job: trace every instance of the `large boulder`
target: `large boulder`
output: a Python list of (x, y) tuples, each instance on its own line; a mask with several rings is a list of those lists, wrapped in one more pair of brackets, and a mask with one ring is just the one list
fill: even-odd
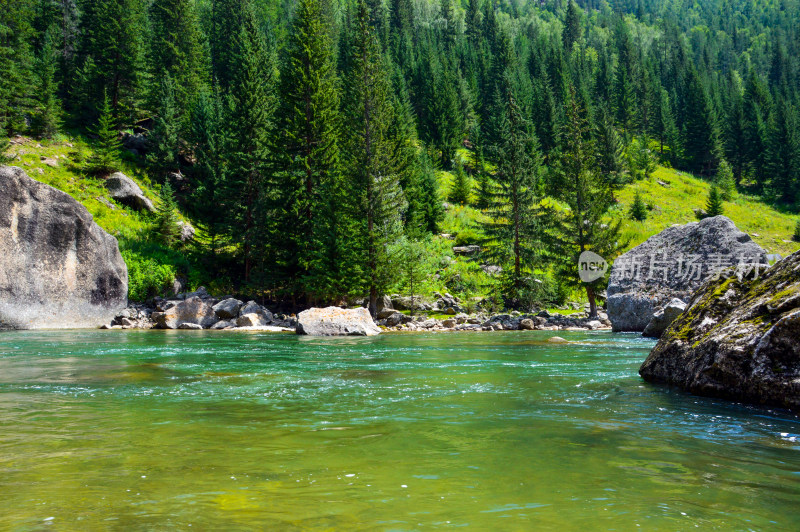
[(203, 328), (209, 328), (219, 321), (212, 305), (197, 296), (178, 302), (161, 312), (153, 312), (152, 318), (159, 328), (168, 329), (177, 329), (186, 324), (192, 324), (197, 325)]
[(648, 381), (672, 384), (697, 394), (786, 407), (800, 412), (800, 252), (796, 252), (755, 278), (754, 271), (743, 277), (731, 276), (709, 281), (695, 293), (684, 312), (669, 327), (641, 367), (639, 373)]
[(243, 304), (240, 300), (233, 298), (226, 298), (212, 307), (218, 318), (226, 320), (232, 319), (238, 317), (240, 309)]
[(614, 331), (643, 331), (655, 313), (676, 297), (686, 302), (693, 292), (711, 277), (715, 277), (722, 269), (730, 266), (758, 264), (767, 265), (766, 252), (746, 234), (737, 229), (731, 220), (721, 215), (680, 226), (669, 227), (621, 256), (614, 262), (607, 291), (607, 302), (608, 314)]
[(657, 311), (653, 316), (643, 332), (644, 337), (659, 338), (668, 327), (686, 308), (686, 304), (679, 299), (675, 298), (661, 310)]
[(378, 326), (374, 323), (370, 314), (366, 308), (346, 309), (335, 307), (313, 308), (301, 312), (298, 316), (297, 333), (302, 335), (325, 336), (372, 336), (380, 333)]
[(104, 184), (113, 199), (122, 204), (130, 207), (136, 210), (142, 211), (155, 212), (156, 210), (153, 204), (144, 194), (138, 185), (131, 179), (121, 172), (116, 172), (106, 179)]
[(120, 254), (116, 239), (100, 228), (86, 209), (69, 195), (31, 179), (21, 168), (0, 166), (0, 328), (61, 328), (98, 327), (109, 322), (127, 306), (128, 275), (126, 266)]

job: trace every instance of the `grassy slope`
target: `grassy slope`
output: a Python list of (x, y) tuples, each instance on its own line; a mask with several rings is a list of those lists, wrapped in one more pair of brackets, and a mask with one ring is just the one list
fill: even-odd
[[(616, 195), (620, 203), (615, 209), (614, 215), (624, 218), (623, 227), (624, 235), (631, 239), (630, 247), (634, 247), (648, 238), (673, 224), (683, 224), (697, 220), (692, 209), (705, 207), (710, 187), (709, 183), (673, 169), (658, 168), (651, 178), (629, 185)], [(795, 225), (800, 217), (784, 214), (754, 198), (740, 194), (734, 201), (724, 203), (724, 214), (734, 221), (738, 228), (747, 233), (769, 253), (777, 253), (787, 256), (800, 248), (800, 243), (791, 241)], [(644, 222), (633, 221), (626, 216), (637, 189), (646, 203), (656, 206)], [(667, 187), (660, 185), (658, 181), (665, 183)]]
[[(117, 204), (112, 200), (104, 187), (101, 179), (87, 176), (81, 170), (81, 165), (92, 153), (90, 148), (84, 140), (79, 138), (65, 137), (50, 141), (38, 141), (22, 137), (11, 140), (22, 144), (14, 144), (9, 151), (9, 155), (16, 155), (17, 159), (9, 164), (23, 168), (30, 177), (67, 193), (83, 204), (92, 215), (100, 227), (121, 240), (139, 240), (149, 228), (150, 224), (146, 216)], [(143, 170), (130, 160), (123, 160), (120, 167), (121, 171), (136, 181), (150, 199), (158, 202), (157, 194)], [(57, 159), (58, 166), (54, 168), (44, 163), (41, 158)]]

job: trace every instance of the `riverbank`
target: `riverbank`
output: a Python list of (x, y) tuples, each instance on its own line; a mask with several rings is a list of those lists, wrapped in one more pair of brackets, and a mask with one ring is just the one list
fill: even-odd
[[(150, 304), (133, 304), (121, 312), (111, 323), (103, 325), (102, 329), (150, 329), (229, 330), (283, 332), (296, 332), (298, 321), (296, 315), (274, 312), (267, 307), (252, 301), (244, 302), (230, 296), (214, 298), (202, 286), (198, 291), (180, 294), (171, 299), (157, 298)], [(611, 329), (611, 324), (605, 311), (599, 311), (597, 318), (590, 318), (585, 311), (565, 314), (544, 310), (534, 313), (524, 313), (513, 311), (509, 313), (463, 312), (456, 298), (446, 294), (432, 305), (425, 303), (429, 308), (445, 314), (431, 316), (426, 310), (413, 316), (407, 311), (392, 308), (393, 299), (384, 297), (375, 323), (384, 331), (425, 332), (451, 332), (466, 331), (481, 332), (527, 330), (565, 331), (598, 330)], [(393, 302), (409, 302), (409, 298), (395, 298)], [(423, 305), (418, 300), (410, 300), (411, 305)]]

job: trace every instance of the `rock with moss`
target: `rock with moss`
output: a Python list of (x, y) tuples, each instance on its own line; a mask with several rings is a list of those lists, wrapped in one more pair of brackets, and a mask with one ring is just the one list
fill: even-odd
[(608, 314), (615, 331), (643, 331), (656, 313), (675, 298), (685, 301), (708, 279), (717, 275), (720, 270), (733, 266), (745, 266), (767, 263), (766, 252), (745, 233), (739, 230), (731, 220), (722, 215), (683, 225), (669, 227), (616, 259), (611, 269), (607, 302)]
[(743, 277), (731, 276), (708, 281), (692, 297), (685, 312), (671, 324), (638, 372), (648, 381), (675, 385), (696, 394), (767, 405), (774, 405), (800, 411), (800, 252), (796, 252), (757, 276), (754, 271)]

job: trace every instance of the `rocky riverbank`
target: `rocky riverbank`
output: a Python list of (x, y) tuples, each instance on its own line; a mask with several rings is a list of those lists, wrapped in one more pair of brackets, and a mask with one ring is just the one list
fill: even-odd
[[(590, 319), (584, 311), (567, 315), (544, 310), (534, 314), (516, 312), (497, 314), (483, 312), (466, 313), (458, 299), (448, 294), (441, 296), (437, 294), (438, 298), (431, 303), (420, 298), (388, 297), (380, 299), (377, 324), (383, 331), (439, 332), (452, 331), (555, 330), (599, 330), (612, 328), (605, 312), (600, 312), (596, 319)], [(171, 298), (157, 298), (150, 304), (133, 304), (118, 314), (104, 329), (164, 329), (227, 330), (295, 332), (298, 326), (298, 316), (278, 313), (253, 301), (244, 302), (231, 296), (213, 297), (202, 287), (196, 291), (177, 295)], [(426, 314), (412, 317), (394, 307), (407, 308), (412, 305), (427, 311), (441, 312), (448, 317), (430, 317)]]

